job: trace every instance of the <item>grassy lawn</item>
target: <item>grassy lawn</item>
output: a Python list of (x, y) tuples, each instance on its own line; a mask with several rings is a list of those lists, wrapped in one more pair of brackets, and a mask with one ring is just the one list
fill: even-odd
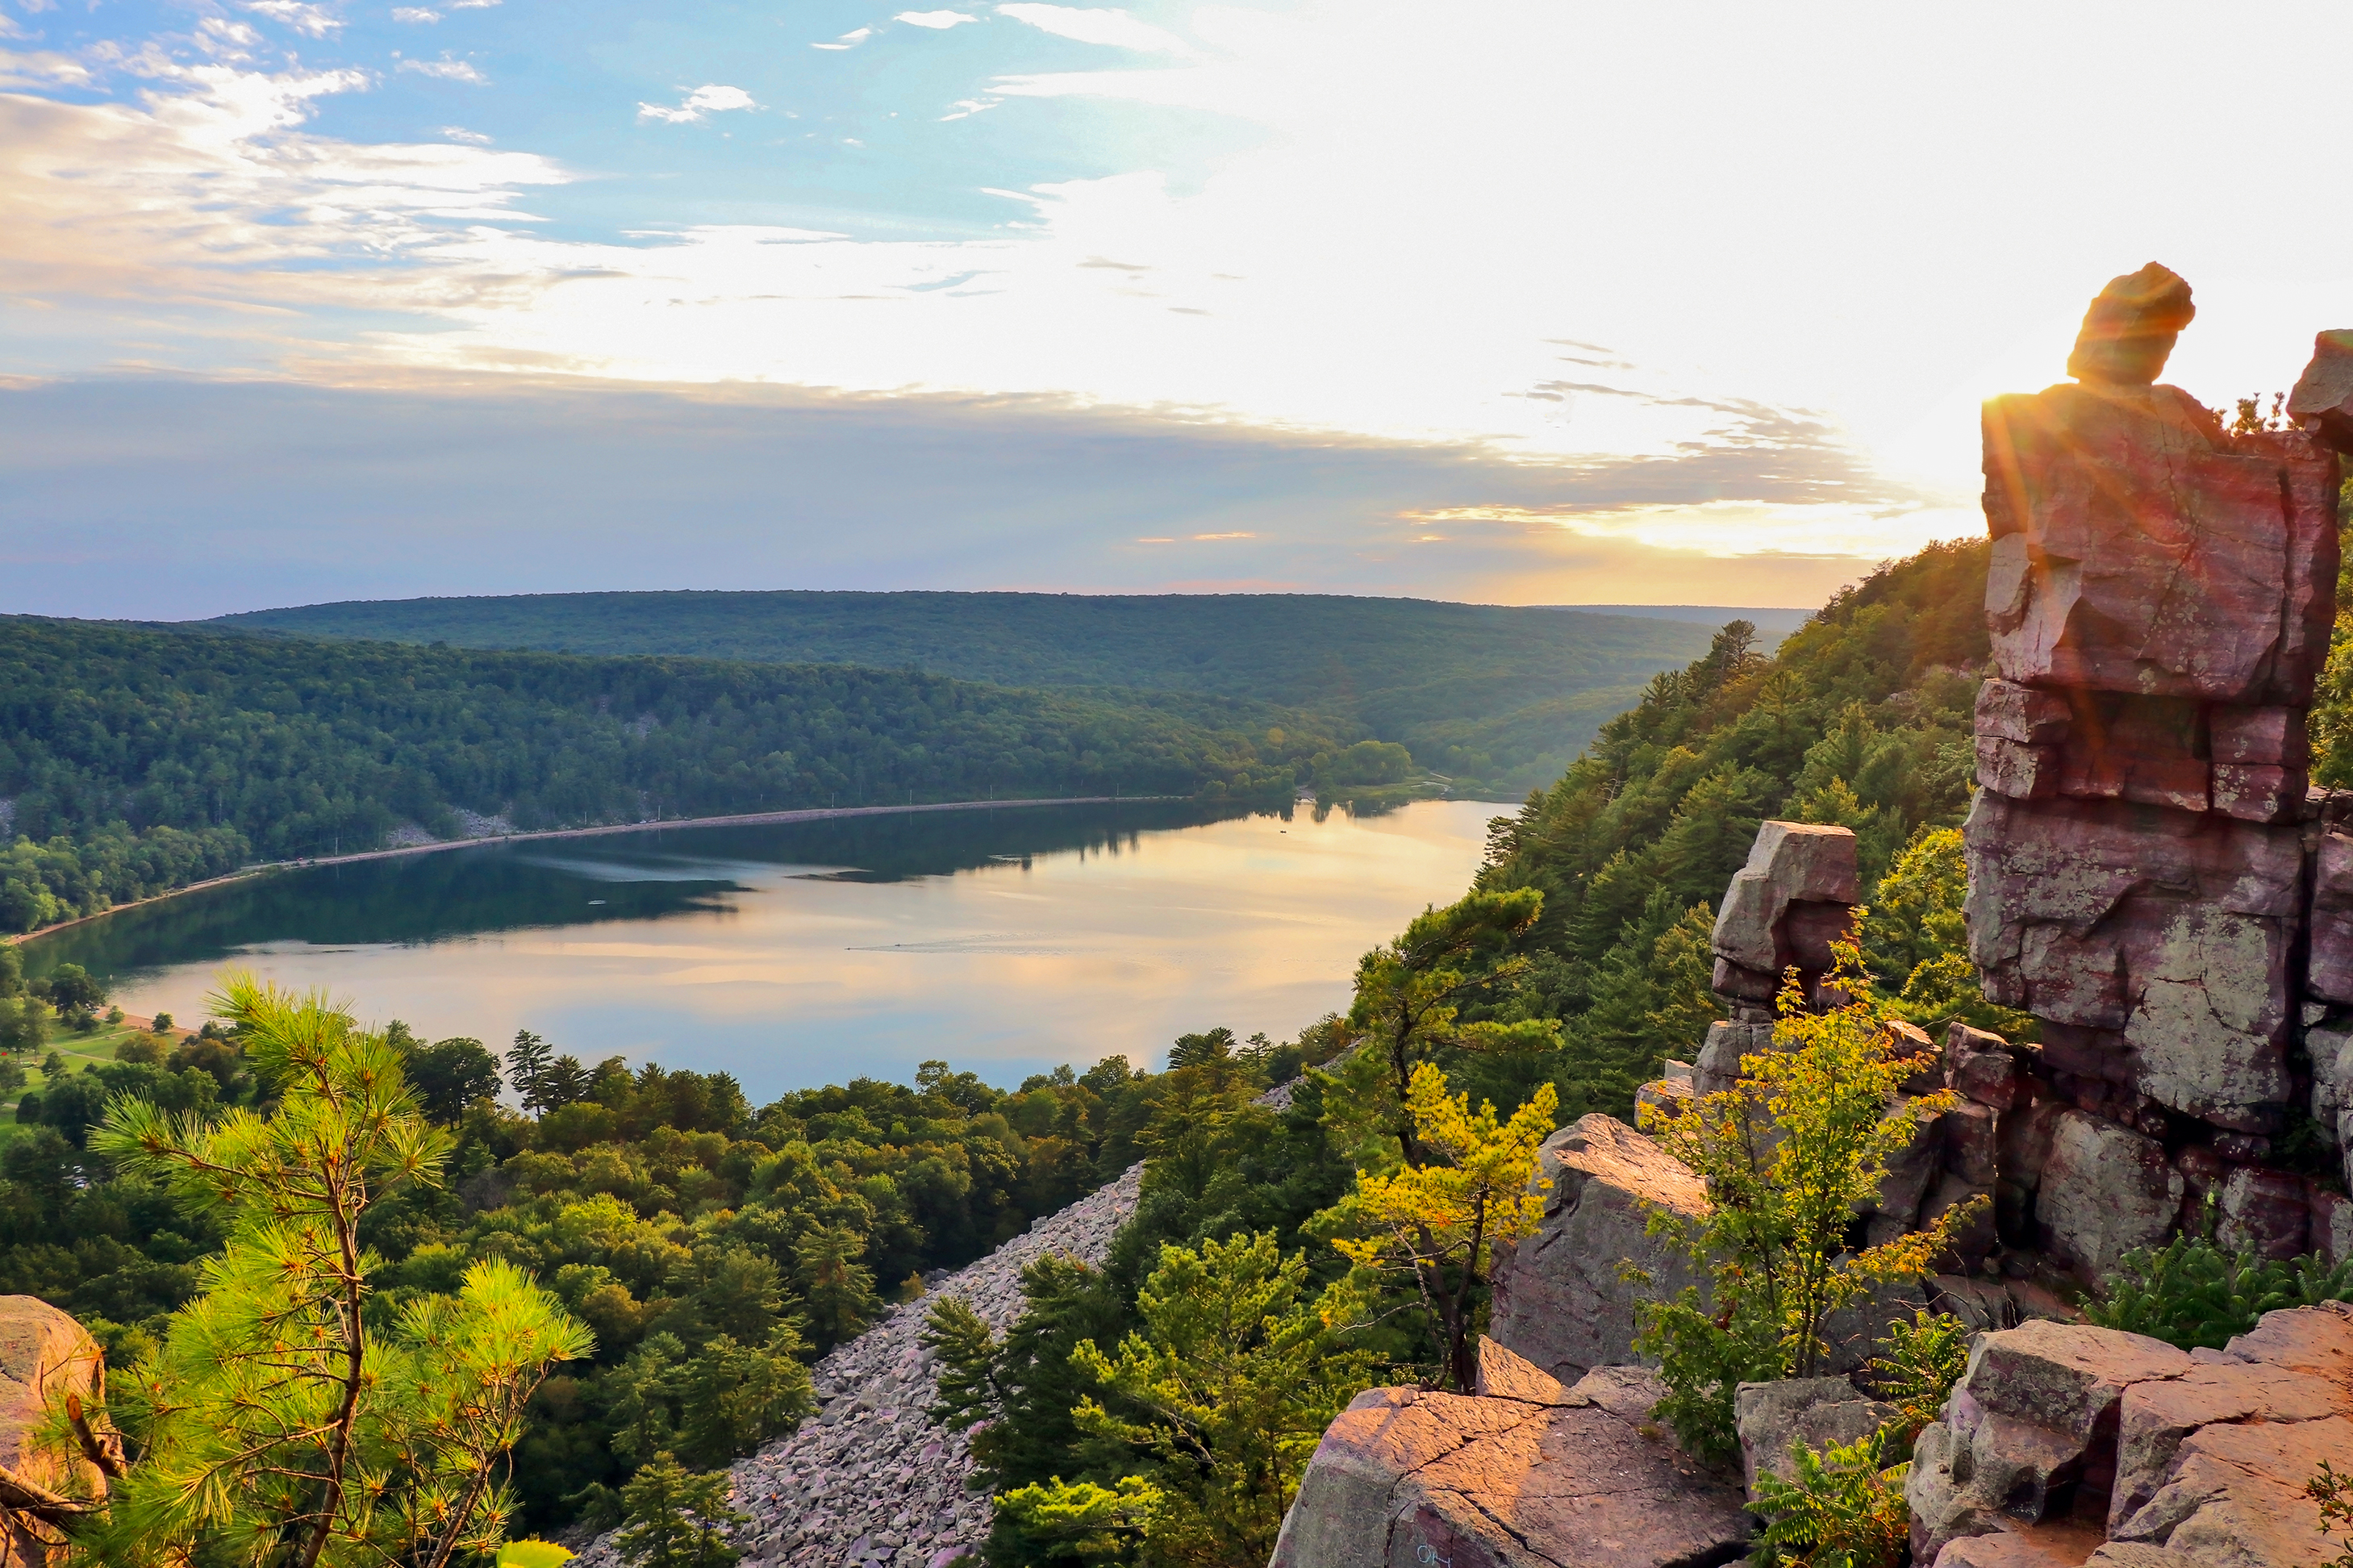
[[(52, 1022), (50, 1040), (38, 1051), (21, 1053), (16, 1058), (27, 1071), (26, 1091), (38, 1091), (47, 1078), (39, 1063), (53, 1051), (63, 1058), (66, 1071), (78, 1072), (91, 1065), (114, 1060), (119, 1047), (128, 1038), (147, 1036), (147, 1019), (126, 1017), (119, 1026), (100, 1021), (95, 1030), (86, 1035)], [(13, 1098), (0, 1104), (0, 1146), (16, 1138), (21, 1130), (16, 1119), (16, 1101)], [(186, 1037), (195, 1031), (176, 1027), (168, 1032), (171, 1043)]]

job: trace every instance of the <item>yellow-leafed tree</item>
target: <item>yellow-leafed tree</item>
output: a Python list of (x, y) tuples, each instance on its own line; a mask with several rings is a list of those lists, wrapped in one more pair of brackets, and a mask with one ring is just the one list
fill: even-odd
[(1489, 1102), (1472, 1112), (1468, 1096), (1451, 1096), (1444, 1074), (1425, 1062), (1412, 1072), (1405, 1102), (1424, 1162), (1384, 1174), (1359, 1172), (1356, 1189), (1335, 1214), (1371, 1235), (1335, 1242), (1352, 1261), (1369, 1270), (1409, 1273), (1445, 1354), (1444, 1376), (1459, 1392), (1472, 1393), (1475, 1380), (1475, 1321), (1495, 1247), (1534, 1233), (1542, 1216), (1544, 1182), (1537, 1177), (1538, 1148), (1552, 1130), (1557, 1100), (1553, 1086), (1546, 1084), (1505, 1122)]

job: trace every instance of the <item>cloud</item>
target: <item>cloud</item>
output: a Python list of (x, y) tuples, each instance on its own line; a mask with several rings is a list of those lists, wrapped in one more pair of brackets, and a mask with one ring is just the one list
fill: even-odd
[[(372, 292), (385, 310), (414, 310), (496, 285), (459, 280), (430, 258), (434, 249), (471, 225), (528, 222), (516, 202), (524, 190), (564, 183), (572, 177), (548, 158), (444, 142), (362, 144), (315, 135), (305, 128), (321, 99), (366, 89), (373, 79), (358, 69), (262, 71), (216, 61), (191, 64), (159, 54), (138, 56), (121, 68), (146, 79), (140, 102), (65, 102), (25, 95), (0, 96), (0, 144), (9, 148), (8, 177), (0, 178), (0, 299), (53, 300), (57, 315), (95, 324), (132, 305), (144, 332), (167, 332), (177, 313), (219, 311), (246, 327), (200, 329), (216, 346), (255, 331), (274, 353), (320, 354), (327, 344), (276, 339), (300, 310), (362, 308)], [(32, 344), (11, 344), (17, 368), (35, 368)]]
[(0, 88), (45, 88), (86, 86), (91, 79), (91, 73), (86, 66), (70, 57), (52, 52), (16, 52), (0, 49)]
[(1074, 7), (1019, 0), (996, 5), (996, 12), (1066, 39), (1136, 50), (1191, 55), (1191, 47), (1168, 33), (1117, 9)]
[(456, 126), (444, 126), (439, 129), (439, 134), (448, 140), (474, 146), (487, 146), (491, 144), (492, 139), (488, 135)]
[[(113, 376), (1, 388), (0, 611), (172, 618), (333, 598), (659, 587), (1008, 588), (1092, 593), (1293, 589), (1525, 604), (1665, 602), (1734, 605), (1815, 604), (1892, 549), (1844, 555), (1775, 548), (1768, 508), (1735, 561), (1616, 532), (1560, 527), (1553, 512), (1615, 510), (1614, 497), (1660, 489), (1672, 476), (1615, 464), (1576, 475), (1515, 464), (1469, 445), (1410, 445), (1211, 427), (1029, 399), (845, 397), (754, 386), (693, 392), (559, 381), (462, 378), (346, 386)], [(1761, 453), (1711, 477), (1751, 490), (1768, 486), (1780, 460)], [(1432, 530), (1428, 516), (1481, 504), (1500, 515)], [(777, 473), (794, 476), (789, 505), (777, 503)], [(691, 519), (691, 526), (646, 528), (647, 517)], [(1215, 551), (1182, 551), (1199, 533)]]
[(828, 42), (812, 43), (811, 47), (822, 50), (847, 50), (854, 47), (874, 35), (877, 29), (870, 26), (857, 29), (840, 36), (838, 39)]
[(441, 13), (427, 8), (413, 6), (398, 6), (392, 9), (391, 16), (394, 21), (411, 24), (424, 24), (438, 23), (441, 18)]
[(897, 14), (892, 20), (934, 30), (947, 30), (962, 24), (979, 22), (981, 17), (952, 10), (934, 10), (921, 12), (910, 11)]
[(302, 0), (237, 0), (240, 9), (275, 21), (308, 37), (322, 39), (343, 26), (343, 19), (323, 8)]
[(706, 84), (691, 91), (677, 108), (668, 108), (646, 102), (638, 104), (638, 118), (641, 121), (653, 121), (675, 123), (702, 123), (711, 113), (757, 109), (757, 105), (749, 93), (740, 88), (716, 84)]
[(400, 59), (396, 68), (401, 71), (474, 85), (487, 85), (490, 79), (470, 62), (455, 58), (446, 53), (438, 60), (427, 61), (412, 58)]

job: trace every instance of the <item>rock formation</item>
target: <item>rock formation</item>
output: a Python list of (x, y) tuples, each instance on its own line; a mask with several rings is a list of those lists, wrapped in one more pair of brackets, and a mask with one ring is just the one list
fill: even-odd
[(1986, 605), (1994, 666), (1976, 709), (1978, 795), (1967, 825), (1969, 945), (1989, 997), (2042, 1020), (2042, 1047), (2026, 1059), (2030, 1112), (2043, 1089), (2065, 1108), (2019, 1138), (1997, 1133), (2016, 1169), (1998, 1172), (2007, 1240), (2042, 1240), (2087, 1279), (2212, 1207), (2230, 1242), (2281, 1257), (2339, 1245), (2339, 1197), (2266, 1164), (2273, 1141), (2305, 1105), (2348, 1151), (2342, 1044), (2353, 1035), (2353, 840), (2336, 827), (2353, 809), (2307, 791), (2305, 718), (2334, 617), (2337, 454), (2330, 444), (2352, 430), (2353, 343), (2327, 333), (2296, 395), (2305, 429), (2235, 435), (2179, 389), (2153, 384), (2191, 307), (2182, 280), (2155, 265), (2111, 283), (2092, 308), (2069, 367), (2078, 383), (1992, 400), (1984, 411), (1985, 510), (1993, 542)]
[(1599, 1367), (1569, 1387), (1488, 1341), (1481, 1345), (1481, 1396), (1468, 1397), (1410, 1388), (1377, 1388), (1360, 1396), (1331, 1426), (1310, 1462), (1269, 1568), (1713, 1568), (1745, 1556), (1751, 1531), (1741, 1490), (1684, 1457), (1648, 1418), (1664, 1389), (1642, 1368)]
[[(1704, 1189), (1699, 1179), (1647, 1137), (1607, 1115), (1592, 1114), (1553, 1134), (1540, 1148), (1539, 1180), (1549, 1180), (1544, 1217), (1535, 1235), (1497, 1249), (1489, 1331), (1494, 1341), (1562, 1382), (1574, 1382), (1594, 1367), (1630, 1361), (1639, 1303), (1669, 1298), (1696, 1279), (1684, 1255), (1644, 1232), (1652, 1206), (1695, 1217), (1704, 1212)], [(1626, 1261), (1650, 1273), (1651, 1284), (1635, 1288), (1620, 1272)]]
[(2085, 1326), (2037, 1323), (1981, 1336), (1943, 1417), (1921, 1434), (1907, 1486), (1915, 1563), (1937, 1568), (2089, 1563), (2109, 1568), (2301, 1568), (2327, 1557), (2317, 1507), (2303, 1491), (2324, 1458), (2341, 1463), (2353, 1452), (2353, 1309), (2338, 1304), (2272, 1312), (2221, 1352), (2183, 1352), (2154, 1339)]

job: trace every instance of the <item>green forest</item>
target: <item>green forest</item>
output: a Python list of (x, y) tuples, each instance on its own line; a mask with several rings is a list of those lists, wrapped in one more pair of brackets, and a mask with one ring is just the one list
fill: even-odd
[(934, 671), (1013, 687), (1135, 689), (1238, 699), (1314, 710), (1410, 749), (1419, 763), (1457, 779), (1464, 795), (1504, 799), (1556, 778), (1606, 719), (1629, 705), (1652, 673), (1684, 662), (1705, 648), (1709, 625), (1551, 609), (1309, 595), (1076, 595), (1006, 593), (664, 592), (493, 596), (332, 604), (231, 616), (205, 625), (294, 635), (606, 655), (652, 654)]
[(461, 837), (460, 812), (528, 828), (786, 809), (989, 798), (1159, 794), (1241, 800), (1288, 798), (1296, 784), (1319, 778), (1381, 783), (1399, 763), (1352, 723), (1240, 699), (1181, 694), (1019, 691), (902, 670), (733, 663), (685, 658), (591, 658), (188, 633), (17, 616), (0, 621), (0, 931), (29, 930), (234, 868), (239, 864), (375, 849), (405, 826), (438, 837)]

